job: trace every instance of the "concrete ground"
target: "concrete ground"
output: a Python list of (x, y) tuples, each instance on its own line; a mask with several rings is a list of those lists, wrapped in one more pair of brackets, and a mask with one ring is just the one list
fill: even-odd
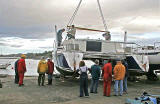
[[(134, 82), (128, 82), (128, 94), (124, 94), (123, 96), (113, 96), (113, 85), (114, 81), (112, 84), (112, 88), (111, 97), (104, 97), (102, 91), (103, 93), (103, 85), (102, 81), (100, 82), (98, 90), (98, 94), (90, 94), (90, 96), (86, 98), (87, 97), (80, 98), (79, 95), (79, 81), (76, 79), (66, 79), (64, 83), (59, 79), (54, 78), (53, 80), (53, 84), (52, 86), (44, 85), (46, 86), (38, 86), (37, 83), (37, 77), (26, 77), (24, 78), (24, 82), (25, 86), (21, 87), (18, 87), (18, 85), (14, 83), (14, 77), (12, 76), (8, 76), (5, 78), (0, 78), (3, 84), (3, 88), (0, 88), (0, 104), (123, 104), (125, 103), (125, 99), (128, 98), (135, 99), (133, 98), (138, 97), (145, 91), (152, 94), (159, 94), (160, 96), (160, 81), (155, 81), (157, 82), (151, 81), (147, 81), (146, 79), (142, 79), (138, 81)], [(47, 84), (47, 79), (45, 83), (46, 84)], [(90, 85), (90, 80), (89, 83)]]

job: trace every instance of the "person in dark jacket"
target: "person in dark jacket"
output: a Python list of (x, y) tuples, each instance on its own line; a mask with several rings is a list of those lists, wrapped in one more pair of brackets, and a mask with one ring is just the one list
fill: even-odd
[(62, 33), (66, 30), (64, 29), (60, 29), (57, 33), (58, 46), (60, 46), (62, 41)]
[(128, 65), (127, 61), (125, 60), (123, 60), (123, 64), (125, 67), (126, 71), (125, 76), (123, 81), (124, 87), (123, 88), (123, 92), (127, 94), (128, 93), (127, 90), (127, 80), (129, 76)]
[(85, 96), (89, 96), (88, 89), (88, 77), (87, 73), (88, 69), (86, 65), (85, 67), (85, 62), (84, 61), (80, 61), (79, 66), (78, 72), (79, 70), (80, 72), (80, 97), (83, 97), (85, 93)]
[(99, 60), (96, 60), (95, 63), (95, 65), (92, 65), (91, 68), (92, 81), (91, 82), (90, 93), (97, 93), (98, 83), (99, 83), (100, 71)]
[(52, 85), (52, 79), (54, 68), (54, 64), (50, 58), (49, 57), (47, 61), (48, 67), (48, 72), (47, 70), (48, 78), (48, 85)]
[(18, 71), (18, 63), (19, 59), (16, 60), (18, 61), (16, 61), (14, 66), (15, 72), (15, 84), (18, 84), (19, 80)]

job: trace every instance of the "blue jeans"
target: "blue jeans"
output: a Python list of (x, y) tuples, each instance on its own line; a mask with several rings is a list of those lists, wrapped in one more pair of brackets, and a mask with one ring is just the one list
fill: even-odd
[(80, 97), (83, 97), (85, 93), (85, 96), (89, 96), (88, 89), (88, 77), (86, 73), (85, 72), (82, 72), (81, 76), (80, 74)]
[(124, 85), (123, 90), (125, 92), (127, 92), (127, 81), (128, 77), (125, 77), (123, 81)]
[(93, 78), (91, 82), (90, 92), (97, 93), (98, 83), (99, 83), (99, 79), (94, 80)]
[(124, 94), (123, 93), (123, 80), (115, 80), (114, 91), (116, 96), (117, 94), (118, 96), (118, 87), (120, 84), (120, 95)]
[(51, 80), (53, 75), (52, 74), (48, 74), (48, 79)]

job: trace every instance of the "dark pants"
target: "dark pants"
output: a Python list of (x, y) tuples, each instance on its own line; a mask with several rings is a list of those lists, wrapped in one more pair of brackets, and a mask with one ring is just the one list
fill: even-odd
[(61, 41), (58, 41), (58, 46), (60, 46), (61, 45)]
[(69, 40), (70, 39), (75, 39), (75, 37), (73, 35), (69, 34), (67, 34)]
[[(40, 84), (43, 86), (44, 86), (45, 74), (46, 73), (42, 74), (39, 74), (38, 79), (38, 84), (40, 87)], [(42, 80), (42, 84), (41, 84), (41, 80)]]
[(2, 83), (0, 79), (0, 88), (2, 88)]
[(15, 82), (17, 85), (19, 81), (19, 77), (18, 73), (15, 73)]
[(80, 97), (83, 97), (85, 93), (85, 96), (89, 96), (88, 89), (88, 77), (86, 73), (82, 73), (80, 76)]
[(93, 93), (97, 93), (98, 83), (99, 83), (99, 79), (94, 80), (96, 79), (92, 79), (91, 83), (90, 92)]
[(53, 74), (48, 74), (48, 85), (52, 85), (52, 78)]

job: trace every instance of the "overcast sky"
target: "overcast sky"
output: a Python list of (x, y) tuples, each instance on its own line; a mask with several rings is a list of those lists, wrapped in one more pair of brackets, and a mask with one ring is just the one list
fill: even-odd
[[(41, 52), (47, 50), (52, 50), (53, 42), (55, 35), (54, 26), (56, 25), (60, 28), (65, 28), (76, 7), (80, 0), (0, 0), (0, 49), (2, 54), (16, 53), (37, 52)], [(137, 41), (141, 43), (147, 43), (152, 44), (156, 41), (160, 41), (160, 0), (99, 0), (101, 4), (104, 15), (107, 25), (108, 29), (112, 35), (112, 41), (122, 41), (123, 37), (124, 31), (128, 31), (128, 41)], [(97, 29), (104, 30), (104, 29), (97, 4), (97, 0), (82, 0), (82, 3), (74, 22), (74, 25), (89, 28), (93, 28)], [(91, 33), (84, 31), (78, 31), (76, 37), (77, 38), (87, 37), (94, 38), (102, 38), (101, 33)]]

